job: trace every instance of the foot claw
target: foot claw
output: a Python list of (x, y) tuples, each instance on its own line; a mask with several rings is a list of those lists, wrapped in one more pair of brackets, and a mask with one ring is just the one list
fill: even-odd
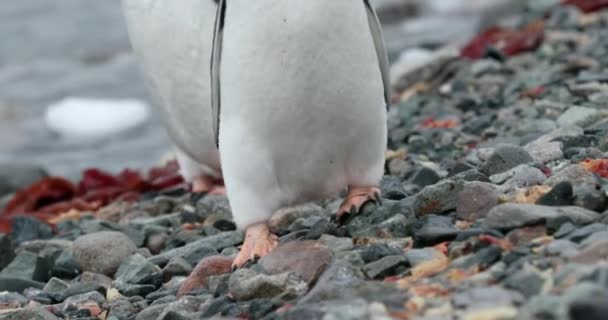
[(346, 198), (340, 207), (335, 217), (332, 217), (332, 222), (339, 224), (344, 224), (349, 217), (358, 213), (361, 209), (366, 203), (371, 202), (381, 203), (381, 193), (379, 189), (375, 187), (350, 187), (348, 194)]
[(275, 249), (278, 244), (278, 240), (277, 236), (271, 233), (265, 223), (253, 225), (247, 229), (245, 241), (239, 253), (235, 259), (232, 266), (233, 270), (240, 268), (247, 264), (249, 262), (255, 262)]

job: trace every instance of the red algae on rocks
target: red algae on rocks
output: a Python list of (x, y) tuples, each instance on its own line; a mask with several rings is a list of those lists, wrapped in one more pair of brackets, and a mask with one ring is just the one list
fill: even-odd
[(152, 191), (157, 191), (174, 187), (184, 182), (179, 174), (177, 162), (171, 161), (162, 167), (152, 168), (144, 178), (138, 171), (126, 169), (117, 175), (113, 175), (98, 169), (89, 169), (84, 172), (82, 180), (77, 184), (59, 177), (48, 177), (24, 189), (17, 192), (0, 214), (0, 232), (9, 232), (11, 228), (11, 218), (18, 215), (29, 215), (47, 222), (57, 215), (73, 209), (84, 211), (94, 211), (114, 201), (120, 200), (127, 201), (137, 201), (141, 193)]

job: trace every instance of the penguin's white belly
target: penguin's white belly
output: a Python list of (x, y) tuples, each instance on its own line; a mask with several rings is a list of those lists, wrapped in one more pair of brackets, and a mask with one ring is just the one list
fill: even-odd
[(211, 119), (212, 115), (210, 95), (211, 90), (210, 69), (210, 60), (216, 11), (216, 4), (211, 0), (123, 0), (123, 4), (133, 48), (142, 64), (143, 70), (150, 92), (163, 115), (163, 120), (170, 135), (182, 154), (180, 164), (188, 166), (201, 166), (212, 171), (220, 171), (219, 154), (215, 145)]
[(221, 65), (221, 83), (220, 145), (225, 181), (236, 221), (241, 227), (267, 218), (279, 207), (330, 195), (349, 185), (364, 186), (375, 186), (382, 177), (386, 144), (386, 114), (382, 76), (363, 1), (343, 0), (309, 0), (293, 1), (271, 0), (231, 0), (227, 5), (225, 20)]

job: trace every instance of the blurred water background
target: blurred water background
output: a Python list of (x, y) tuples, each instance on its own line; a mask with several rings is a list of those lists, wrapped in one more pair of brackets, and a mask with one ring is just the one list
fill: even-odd
[[(43, 116), (47, 107), (67, 97), (78, 97), (88, 99), (134, 99), (146, 102), (148, 97), (134, 57), (131, 53), (123, 19), (119, 0), (14, 0), (4, 2), (0, 8), (0, 117), (0, 164), (13, 163), (30, 163), (43, 166), (52, 174), (77, 178), (82, 170), (89, 167), (98, 167), (115, 172), (126, 167), (143, 169), (157, 163), (172, 148), (157, 116), (153, 111), (145, 122), (127, 130), (93, 139), (77, 139), (61, 137), (47, 127)], [(405, 53), (417, 48), (432, 49), (448, 43), (459, 44), (465, 42), (482, 28), (498, 18), (516, 10), (518, 0), (375, 0), (384, 26), (391, 60), (395, 62)], [(87, 117), (97, 117), (92, 113)]]

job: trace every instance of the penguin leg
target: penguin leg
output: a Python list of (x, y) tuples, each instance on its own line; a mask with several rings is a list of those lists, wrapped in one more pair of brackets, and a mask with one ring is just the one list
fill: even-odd
[(207, 175), (200, 175), (193, 178), (192, 183), (191, 191), (194, 193), (205, 193), (215, 195), (226, 195), (226, 189), (222, 179), (218, 179)]
[(226, 195), (226, 192), (223, 180), (220, 174), (215, 173), (213, 170), (206, 166), (197, 162), (182, 150), (178, 148), (176, 152), (177, 160), (180, 167), (180, 173), (186, 182), (191, 184), (191, 191), (195, 193), (206, 193), (218, 195)]
[(278, 244), (278, 237), (270, 232), (269, 228), (266, 222), (254, 224), (246, 228), (246, 233), (244, 243), (239, 253), (232, 264), (233, 269), (239, 268), (246, 264), (249, 261), (253, 261), (266, 255), (276, 248)]
[(377, 187), (365, 187), (349, 186), (348, 192), (347, 196), (341, 205), (333, 220), (338, 223), (342, 223), (351, 215), (358, 213), (365, 204), (369, 202), (375, 202), (379, 203), (381, 200), (381, 190)]

